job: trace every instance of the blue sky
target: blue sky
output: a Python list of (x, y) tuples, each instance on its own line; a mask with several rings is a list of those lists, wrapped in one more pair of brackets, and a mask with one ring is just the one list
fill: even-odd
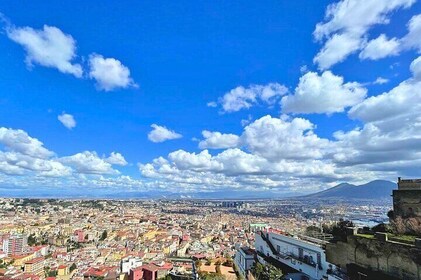
[(421, 43), (421, 4), (415, 0), (344, 0), (340, 1), (273, 1), (233, 3), (226, 1), (175, 2), (171, 1), (124, 1), (117, 4), (111, 1), (23, 1), (0, 4), (2, 27), (0, 39), (0, 75), (2, 79), (0, 94), (0, 185), (3, 196), (20, 189), (25, 194), (125, 194), (129, 197), (134, 193), (177, 193), (185, 195), (208, 192), (276, 194), (282, 195), (312, 192), (346, 181), (356, 183), (377, 179), (395, 180), (397, 176), (416, 177), (421, 153), (421, 134), (417, 130), (421, 121), (420, 51)]

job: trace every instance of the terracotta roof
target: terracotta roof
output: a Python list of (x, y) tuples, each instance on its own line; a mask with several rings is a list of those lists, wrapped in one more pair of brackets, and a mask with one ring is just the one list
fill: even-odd
[(43, 257), (39, 257), (37, 258), (36, 258), (26, 261), (25, 264), (33, 264), (39, 262), (44, 261), (44, 258)]
[(143, 270), (152, 271), (158, 271), (159, 269), (159, 267), (153, 264), (147, 264), (143, 265)]

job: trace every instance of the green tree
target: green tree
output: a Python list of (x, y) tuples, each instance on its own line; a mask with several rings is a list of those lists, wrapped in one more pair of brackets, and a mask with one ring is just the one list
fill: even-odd
[(28, 237), (27, 243), (30, 247), (31, 246), (35, 245), (37, 241), (34, 233), (30, 234)]
[(102, 241), (106, 239), (108, 235), (107, 231), (105, 230), (104, 230), (99, 240)]
[(333, 235), (336, 240), (346, 241), (347, 235), (347, 228), (350, 227), (354, 227), (354, 225), (352, 221), (340, 219), (339, 222), (335, 223), (334, 225), (329, 227), (327, 226), (324, 227), (324, 232), (328, 233)]
[(270, 266), (269, 269), (269, 274), (268, 272), (269, 280), (277, 280), (281, 278), (283, 274), (281, 270), (273, 266)]
[(375, 232), (391, 233), (392, 229), (389, 225), (382, 223), (379, 224), (371, 228), (373, 229), (370, 229), (374, 232)]
[(254, 275), (257, 280), (261, 280), (264, 279), (265, 267), (261, 263), (257, 262), (256, 262), (252, 270)]

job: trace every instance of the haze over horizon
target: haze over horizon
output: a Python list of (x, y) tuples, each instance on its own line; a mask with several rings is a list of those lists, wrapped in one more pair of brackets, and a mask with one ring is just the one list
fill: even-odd
[(397, 177), (420, 177), (421, 144), (421, 2), (416, 0), (268, 1), (264, 3), (235, 3), (207, 1), (185, 5), (171, 1), (146, 2), (130, 1), (119, 3), (96, 1), (25, 1), (0, 3), (0, 59), (2, 83), (0, 95), (0, 195), (22, 196), (105, 197), (131, 198), (140, 193), (156, 197), (166, 194), (192, 195), (200, 193), (240, 194), (244, 197), (262, 197), (272, 193), (287, 196), (317, 192), (344, 182), (358, 185), (377, 179), (395, 181)]

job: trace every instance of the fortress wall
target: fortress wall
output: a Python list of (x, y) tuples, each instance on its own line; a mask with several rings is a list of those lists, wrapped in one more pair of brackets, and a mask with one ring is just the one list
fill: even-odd
[(364, 268), (376, 271), (380, 271), (391, 276), (401, 279), (416, 280), (421, 280), (421, 249), (414, 246), (388, 241), (381, 241), (374, 239), (355, 236), (348, 236), (347, 242), (343, 242), (331, 243), (327, 245), (326, 250), (327, 260), (345, 269), (348, 264), (356, 264)]

